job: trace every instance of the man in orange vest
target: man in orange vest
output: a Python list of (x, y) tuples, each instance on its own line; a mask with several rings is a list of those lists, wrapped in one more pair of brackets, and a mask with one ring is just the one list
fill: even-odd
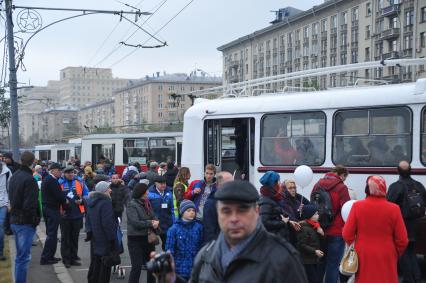
[(83, 181), (77, 177), (73, 166), (67, 166), (63, 172), (63, 177), (59, 180), (62, 190), (69, 201), (68, 205), (62, 207), (62, 217), (60, 225), (61, 231), (61, 252), (62, 260), (66, 268), (73, 266), (81, 266), (80, 260), (77, 254), (78, 252), (78, 244), (80, 229), (82, 229), (84, 212), (83, 198), (88, 195), (88, 190)]

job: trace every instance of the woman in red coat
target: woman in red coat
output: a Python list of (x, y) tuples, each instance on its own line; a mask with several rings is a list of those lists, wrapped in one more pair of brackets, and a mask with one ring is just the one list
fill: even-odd
[(366, 192), (366, 199), (355, 202), (353, 205), (346, 223), (343, 230), (343, 237), (347, 244), (351, 244), (355, 240), (355, 249), (359, 258), (359, 264), (358, 271), (356, 275), (356, 283), (382, 282), (387, 283), (398, 283), (397, 265), (398, 257), (401, 256), (408, 243), (407, 233), (400, 210), (398, 206), (386, 200), (386, 184), (384, 179), (379, 176), (371, 176), (367, 179)]

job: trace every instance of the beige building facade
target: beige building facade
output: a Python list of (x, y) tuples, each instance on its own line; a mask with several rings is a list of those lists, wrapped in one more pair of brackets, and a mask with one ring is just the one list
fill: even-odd
[(200, 90), (222, 85), (222, 78), (218, 77), (211, 77), (204, 75), (196, 75), (194, 72), (189, 75), (183, 73), (175, 74), (165, 74), (161, 76), (158, 72), (156, 77), (147, 77), (131, 86), (114, 93), (115, 117), (115, 127), (121, 127), (147, 124), (180, 123), (183, 121), (183, 114), (193, 103), (190, 97), (181, 94), (196, 90)]
[[(218, 48), (223, 54), (223, 83), (227, 84), (304, 70), (340, 65), (396, 58), (418, 58), (426, 56), (426, 0), (335, 0), (325, 2), (306, 11), (295, 12), (290, 6), (277, 12), (277, 17), (270, 26), (235, 40)], [(387, 80), (392, 83), (410, 81), (426, 76), (423, 65), (415, 67), (389, 67), (345, 72), (265, 85), (258, 88), (279, 90), (288, 85), (298, 87), (313, 86), (323, 89), (330, 87), (352, 85), (358, 78)]]
[(69, 105), (74, 107), (81, 108), (94, 102), (110, 99), (114, 91), (125, 87), (129, 81), (128, 79), (113, 78), (112, 70), (108, 68), (71, 67), (66, 67), (60, 71), (60, 93), (62, 105)]
[(39, 130), (38, 132), (39, 136), (39, 140), (41, 144), (51, 143), (66, 142), (68, 139), (75, 138), (79, 132), (78, 115), (78, 109), (70, 106), (60, 106), (62, 107), (51, 108), (47, 109), (39, 114)]
[(81, 108), (78, 114), (81, 133), (86, 134), (97, 132), (101, 129), (112, 129), (115, 125), (115, 114), (114, 99), (109, 99), (107, 100), (98, 102), (88, 106)]

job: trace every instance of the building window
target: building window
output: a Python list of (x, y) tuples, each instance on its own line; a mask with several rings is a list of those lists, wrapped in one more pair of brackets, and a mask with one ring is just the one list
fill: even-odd
[(358, 21), (359, 17), (359, 11), (358, 7), (356, 7), (352, 9), (352, 22)]
[(378, 0), (378, 10), (380, 11), (383, 7), (383, 0)]
[(365, 39), (370, 39), (371, 34), (371, 30), (370, 25), (368, 25), (366, 26), (365, 35)]
[(412, 48), (412, 36), (405, 36), (404, 39), (404, 49), (408, 49)]
[(307, 27), (304, 27), (303, 32), (304, 38), (308, 38), (309, 36), (309, 26), (305, 26)]
[(413, 9), (412, 11), (407, 11), (405, 14), (405, 26), (411, 26), (413, 23), (414, 13)]
[(347, 24), (347, 12), (342, 12), (341, 15), (341, 23), (342, 25)]
[(351, 63), (358, 63), (358, 52), (357, 50), (353, 50), (351, 53)]
[(390, 22), (392, 28), (399, 28), (399, 18), (397, 17), (395, 17), (391, 19)]
[(370, 48), (368, 47), (366, 48), (365, 49), (365, 61), (370, 61)]
[(392, 51), (398, 51), (398, 44), (397, 40), (393, 40), (391, 44), (392, 44), (391, 49), (392, 47)]
[(371, 11), (371, 3), (369, 2), (367, 3), (366, 4), (366, 15), (367, 17), (371, 16), (372, 12)]
[(336, 29), (337, 27), (337, 15), (333, 15), (335, 16), (331, 16), (331, 29)]
[(426, 47), (426, 32), (422, 32), (424, 33), (421, 33), (421, 47)]
[(347, 53), (342, 53), (340, 57), (340, 65), (346, 65), (347, 63)]
[(323, 19), (321, 22), (321, 30), (322, 32), (326, 32), (327, 30), (327, 19)]
[(317, 35), (318, 33), (318, 28), (319, 24), (317, 23), (313, 23), (312, 26), (312, 35)]
[(422, 7), (421, 10), (421, 21), (424, 22), (426, 21), (426, 7)]

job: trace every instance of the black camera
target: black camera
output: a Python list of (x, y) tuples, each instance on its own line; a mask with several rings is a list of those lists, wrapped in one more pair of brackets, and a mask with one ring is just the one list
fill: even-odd
[(147, 270), (153, 273), (167, 273), (172, 271), (171, 262), (171, 257), (170, 253), (162, 252), (158, 254), (152, 259), (147, 263)]

